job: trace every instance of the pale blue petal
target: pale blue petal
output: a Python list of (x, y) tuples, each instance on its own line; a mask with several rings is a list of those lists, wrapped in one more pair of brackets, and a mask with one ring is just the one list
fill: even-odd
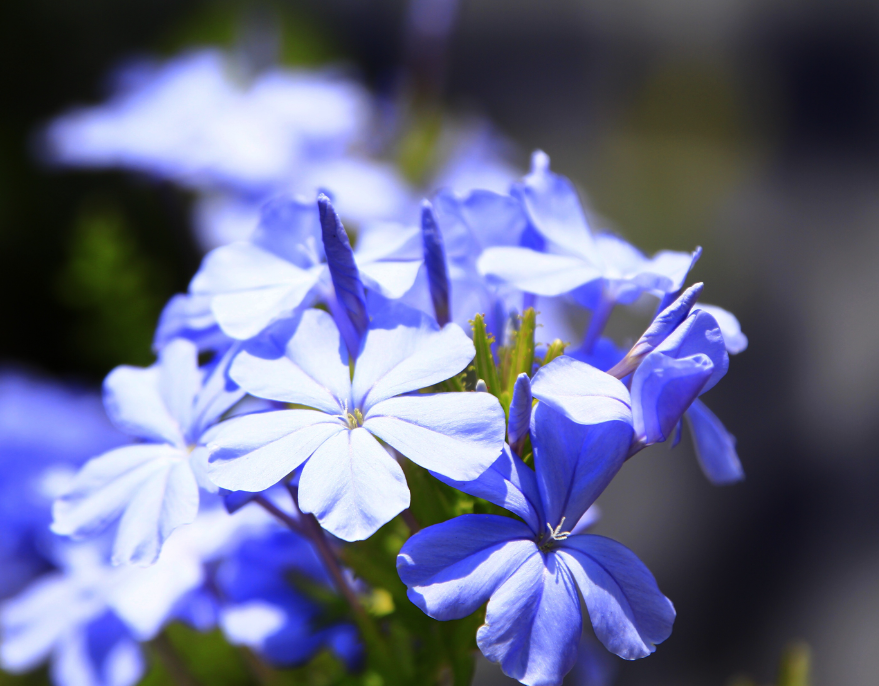
[[(527, 218), (518, 199), (507, 195), (486, 190), (477, 189), (471, 191), (458, 200), (457, 212), (461, 219), (471, 230), (482, 249), (492, 246), (515, 246), (519, 244), (521, 236), (527, 225)], [(438, 194), (437, 201), (438, 211), (442, 200), (447, 201), (444, 207), (448, 212), (448, 200), (456, 197), (447, 191)], [(440, 216), (442, 229), (445, 228)]]
[(387, 298), (396, 299), (401, 297), (412, 288), (423, 262), (419, 259), (402, 259), (398, 260), (388, 259), (363, 263), (358, 255), (358, 266), (364, 283), (368, 288), (376, 290)]
[(600, 521), (601, 513), (599, 506), (593, 503), (580, 518), (578, 522), (570, 529), (570, 534), (579, 534), (584, 533)]
[(120, 430), (136, 437), (154, 441), (166, 442), (181, 447), (185, 446), (185, 427), (181, 427), (168, 410), (161, 392), (160, 369), (156, 364), (146, 369), (128, 366), (118, 366), (106, 378), (103, 385), (103, 399), (108, 416)]
[(521, 373), (516, 379), (510, 404), (508, 426), (508, 439), (511, 446), (519, 446), (524, 440), (530, 429), (530, 421), (533, 401), (529, 374)]
[(648, 289), (666, 292), (676, 292), (681, 289), (694, 261), (695, 253), (689, 253), (673, 251), (661, 251), (645, 262), (638, 274), (633, 277), (633, 281), (639, 285)]
[(731, 312), (719, 307), (700, 303), (693, 307), (704, 311), (711, 315), (717, 322), (722, 333), (726, 348), (728, 353), (734, 355), (742, 352), (748, 347), (748, 337), (741, 331), (741, 326), (737, 318)]
[(474, 479), (490, 467), (500, 455), (504, 445), (504, 412), (496, 398), (488, 393), (441, 393), (437, 394), (422, 394), (392, 398), (372, 406), (365, 417), (364, 427), (420, 466), (459, 481)]
[(632, 377), (633, 418), (636, 437), (646, 445), (664, 441), (671, 436), (684, 413), (699, 395), (712, 374), (713, 364), (706, 354), (698, 354), (678, 359), (654, 352), (646, 357)]
[(201, 387), (203, 374), (198, 367), (198, 350), (194, 343), (185, 339), (174, 339), (159, 352), (159, 389), (163, 403), (180, 428), (184, 436), (188, 436), (193, 419), (193, 411), (196, 397)]
[(549, 157), (540, 151), (536, 151), (532, 157), (532, 169), (530, 174), (524, 178), (523, 182), (514, 187), (514, 192), (521, 200), (527, 215), (537, 231), (550, 241), (574, 254), (592, 260), (597, 258), (597, 252), (589, 226), (576, 191), (570, 181), (564, 177), (551, 172), (549, 168)]
[(631, 424), (619, 421), (609, 421), (594, 425), (577, 424), (542, 402), (536, 407), (532, 417), (531, 434), (536, 474), (547, 521), (552, 527), (560, 525), (562, 516), (566, 518), (567, 527), (573, 527), (587, 509), (604, 490), (627, 458), (632, 438)]
[(538, 370), (530, 384), (534, 397), (561, 412), (574, 421), (583, 424), (594, 424), (610, 421), (632, 422), (630, 393), (619, 380), (589, 365), (568, 356), (561, 356)]
[(724, 485), (744, 480), (744, 472), (736, 451), (736, 440), (703, 402), (697, 399), (692, 404), (685, 415), (688, 422), (700, 466), (708, 479), (715, 485)]
[(593, 535), (572, 536), (561, 543), (562, 547), (557, 553), (574, 577), (584, 598), (596, 636), (609, 651), (629, 660), (644, 657), (655, 651), (655, 645), (670, 637), (675, 616), (673, 605), (660, 591), (653, 576), (636, 555), (622, 545), (610, 539)]
[(462, 371), (475, 355), (473, 343), (457, 325), (449, 324), (441, 329), (431, 317), (417, 310), (398, 304), (392, 304), (376, 314), (371, 323), (360, 354), (357, 360), (352, 384), (354, 404), (366, 414), (371, 406), (400, 394), (422, 389), (447, 379)]
[(269, 348), (256, 342), (250, 345), (235, 358), (230, 369), (230, 377), (250, 394), (263, 398), (313, 407), (332, 414), (344, 413), (350, 400), (351, 388), (347, 349), (332, 317), (323, 310), (309, 309), (302, 313), (295, 331), (286, 343), (281, 357)]
[(158, 351), (174, 338), (182, 337), (194, 341), (201, 350), (212, 350), (221, 349), (228, 345), (229, 339), (218, 326), (210, 306), (211, 297), (203, 295), (187, 294), (175, 294), (163, 308), (153, 339), (153, 350)]
[(134, 493), (120, 520), (112, 553), (112, 564), (135, 564), (143, 566), (152, 564), (157, 560), (166, 539), (174, 530), (183, 525), (193, 523), (198, 512), (199, 498), (198, 485), (188, 460), (178, 459), (150, 476)]
[(410, 505), (410, 497), (404, 474), (400, 466), (367, 430), (361, 428), (351, 431), (343, 431), (333, 436), (320, 446), (303, 468), (299, 484), (299, 504), (303, 512), (314, 513), (323, 528), (342, 540), (351, 541), (364, 540)]
[(251, 243), (302, 269), (308, 269), (321, 261), (322, 253), (319, 215), (314, 201), (288, 195), (283, 195), (271, 199), (262, 206), (260, 213), (260, 220), (250, 239)]
[(324, 268), (319, 266), (304, 269), (250, 243), (241, 242), (217, 248), (206, 256), (199, 271), (190, 284), (191, 294), (212, 296), (211, 307), (219, 325), (228, 336), (243, 340), (255, 336), (276, 318), (297, 308), (316, 284)]
[(431, 473), (448, 485), (469, 494), (489, 501), (506, 509), (522, 518), (531, 528), (536, 536), (545, 533), (546, 520), (544, 516), (535, 474), (532, 470), (505, 445), (503, 452), (487, 470), (474, 480), (466, 481), (455, 481), (435, 472)]
[(559, 296), (601, 278), (601, 272), (591, 263), (576, 255), (564, 255), (539, 252), (523, 247), (501, 247), (488, 247), (480, 256), (477, 262), (479, 272), (489, 278), (526, 292), (546, 296)]
[(397, 557), (397, 568), (399, 576), (408, 589), (407, 595), (413, 603), (429, 616), (442, 621), (462, 618), (477, 610), (522, 563), (538, 551), (532, 532), (520, 521), (495, 515), (471, 515), (460, 516), (422, 530), (407, 540)]
[(185, 450), (162, 444), (141, 444), (115, 449), (89, 461), (75, 477), (69, 491), (54, 503), (52, 531), (58, 534), (80, 538), (98, 533), (120, 516), (144, 486), (156, 475), (166, 471), (170, 465), (187, 458)]
[(477, 645), (489, 660), (499, 663), (504, 673), (529, 686), (557, 686), (572, 668), (576, 660), (582, 625), (579, 599), (574, 581), (565, 566), (558, 561), (555, 555), (543, 555), (538, 553), (529, 558), (493, 595), (487, 606), (485, 624), (477, 631)]
[(245, 396), (246, 392), (227, 375), (232, 361), (240, 350), (240, 343), (234, 343), (221, 357), (209, 366), (204, 384), (197, 396), (193, 410), (193, 423), (190, 435), (192, 442), (199, 442), (201, 435), (213, 425), (228, 411)]
[(281, 410), (236, 417), (219, 424), (208, 446), (212, 453), (208, 467), (209, 476), (216, 485), (232, 491), (260, 492), (283, 479), (312, 455), (317, 448), (335, 434), (347, 430), (338, 418), (313, 410)]

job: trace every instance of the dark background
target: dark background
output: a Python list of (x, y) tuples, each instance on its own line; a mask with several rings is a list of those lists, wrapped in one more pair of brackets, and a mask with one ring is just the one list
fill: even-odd
[[(876, 316), (879, 300), (879, 14), (865, 3), (609, 0), (464, 0), (452, 42), (444, 105), (458, 116), (486, 115), (515, 143), (523, 170), (530, 150), (540, 146), (582, 188), (602, 226), (619, 232), (646, 251), (706, 249), (692, 277), (706, 282), (705, 300), (736, 312), (750, 340), (749, 350), (732, 360), (729, 376), (705, 399), (735, 435), (748, 478), (743, 485), (718, 489), (703, 480), (686, 439), (675, 451), (656, 445), (627, 465), (600, 502), (605, 516), (599, 530), (629, 545), (646, 563), (679, 612), (673, 636), (649, 659), (619, 665), (619, 685), (719, 686), (740, 673), (768, 683), (786, 643), (804, 638), (812, 647), (817, 685), (859, 686), (877, 683), (879, 669), (879, 467), (874, 448), (879, 406)], [(172, 55), (187, 44), (234, 42), (237, 17), (284, 17), (284, 61), (309, 64), (338, 59), (354, 65), (372, 87), (388, 93), (400, 82), (405, 4), (401, 1), (317, 0), (249, 4), (159, 0), (33, 0), (3, 3), (0, 20), (0, 291), (3, 295), (0, 360), (95, 383), (118, 362), (148, 364), (151, 331), (165, 298), (185, 288), (201, 257), (188, 229), (189, 196), (172, 186), (121, 172), (50, 172), (34, 161), (36, 127), (71, 105), (101, 101), (108, 69), (132, 54)], [(482, 665), (480, 676), (491, 684), (495, 668)]]

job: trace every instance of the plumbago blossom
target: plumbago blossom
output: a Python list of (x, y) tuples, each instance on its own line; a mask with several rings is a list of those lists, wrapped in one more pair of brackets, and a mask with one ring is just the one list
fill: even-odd
[(54, 504), (52, 529), (55, 533), (81, 538), (99, 533), (118, 519), (112, 558), (115, 563), (151, 564), (157, 560), (165, 539), (176, 529), (195, 520), (199, 506), (199, 482), (209, 490), (216, 490), (204, 476), (207, 453), (204, 444), (209, 430), (221, 416), (243, 397), (244, 392), (226, 380), (227, 358), (221, 359), (209, 369), (199, 368), (196, 347), (189, 341), (179, 338), (163, 348), (155, 365), (146, 369), (122, 366), (110, 373), (104, 384), (104, 403), (109, 416), (119, 429), (141, 440), (136, 444), (114, 449), (88, 462), (74, 479), (70, 489)]
[[(176, 296), (165, 309), (155, 335), (156, 364), (146, 369), (119, 367), (104, 382), (104, 402), (109, 419), (134, 441), (87, 461), (54, 505), (52, 529), (59, 536), (51, 573), (0, 608), (0, 653), (7, 668), (23, 671), (51, 655), (55, 683), (129, 686), (146, 668), (140, 645), (175, 620), (205, 632), (219, 627), (229, 644), (245, 647), (273, 667), (300, 665), (322, 650), (367, 684), (378, 674), (386, 685), (470, 681), (474, 646), (511, 676), (530, 686), (559, 684), (579, 659), (584, 674), (610, 674), (582, 633), (581, 597), (596, 637), (608, 652), (629, 660), (649, 656), (670, 635), (676, 611), (644, 564), (621, 543), (587, 532), (597, 518), (595, 502), (625, 462), (653, 443), (676, 442), (686, 421), (704, 471), (715, 484), (743, 478), (733, 438), (700, 399), (729, 371), (729, 356), (745, 349), (748, 341), (730, 312), (698, 302), (703, 285), (684, 286), (700, 252), (664, 251), (650, 258), (616, 236), (592, 232), (570, 181), (550, 171), (548, 157), (537, 152), (531, 173), (508, 189), (442, 189), (421, 205), (420, 221), (361, 222), (350, 237), (328, 194), (276, 196), (263, 204), (255, 232), (207, 253), (186, 294)], [(628, 352), (603, 334), (614, 308), (655, 299), (656, 313)], [(555, 313), (571, 305), (592, 312), (581, 339), (537, 341), (556, 325), (535, 312), (544, 305)], [(72, 612), (53, 625), (48, 612), (54, 598), (69, 599)], [(162, 584), (155, 607), (146, 608), (150, 577)], [(163, 582), (168, 569), (180, 568), (179, 576)], [(82, 652), (96, 640), (105, 649)]]

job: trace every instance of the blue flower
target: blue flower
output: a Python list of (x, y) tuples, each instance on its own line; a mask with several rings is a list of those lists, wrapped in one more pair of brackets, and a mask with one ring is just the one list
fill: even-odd
[(485, 623), (477, 632), (477, 644), (489, 660), (499, 662), (505, 673), (530, 686), (558, 684), (575, 663), (582, 626), (578, 586), (585, 601), (596, 636), (608, 650), (629, 660), (646, 656), (670, 635), (675, 614), (671, 602), (661, 594), (652, 575), (633, 553), (619, 543), (600, 536), (576, 533), (576, 525), (620, 468), (628, 455), (632, 437), (632, 418), (612, 397), (595, 402), (607, 406), (602, 413), (619, 419), (588, 426), (576, 424), (541, 401), (533, 412), (531, 430), (536, 471), (532, 471), (508, 448), (488, 472), (472, 482), (451, 484), (462, 490), (506, 508), (523, 521), (495, 515), (464, 515), (418, 532), (404, 544), (397, 559), (398, 571), (412, 601), (432, 618), (447, 620), (465, 617), (488, 601)]
[[(331, 301), (335, 298), (322, 239), (321, 220), (316, 202), (290, 197), (280, 197), (264, 205), (260, 225), (249, 242), (239, 242), (218, 248), (207, 255), (190, 285), (190, 295), (209, 299), (210, 309), (223, 332), (235, 339), (245, 340), (257, 335), (275, 320), (291, 315), (298, 308), (314, 304), (318, 300)], [(399, 249), (407, 240), (420, 238), (415, 227), (401, 231), (389, 241), (373, 241), (356, 253), (357, 267), (365, 285), (390, 298), (399, 297), (410, 288), (421, 265), (421, 255), (409, 260), (398, 256)], [(192, 308), (199, 319), (190, 326), (206, 329), (207, 322), (200, 319), (202, 311)]]
[(104, 403), (108, 414), (117, 427), (143, 442), (109, 451), (87, 463), (75, 478), (68, 492), (55, 502), (52, 530), (56, 533), (81, 538), (98, 533), (119, 519), (112, 558), (114, 563), (152, 564), (157, 559), (166, 538), (177, 528), (194, 520), (199, 507), (199, 482), (206, 487), (213, 487), (203, 476), (206, 454), (203, 444), (209, 430), (221, 416), (243, 397), (244, 392), (226, 379), (226, 369), (233, 350), (209, 369), (199, 369), (196, 346), (191, 341), (176, 339), (161, 350), (157, 363), (147, 369), (123, 366), (111, 371), (104, 383)]
[(13, 595), (51, 565), (46, 555), (47, 540), (52, 538), (49, 530), (52, 501), (65, 486), (82, 464), (95, 454), (128, 443), (128, 438), (112, 426), (102, 408), (99, 395), (92, 390), (52, 381), (18, 371), (2, 370), (0, 374), (0, 519), (3, 527), (0, 537), (0, 599)]
[(299, 578), (327, 589), (332, 588), (332, 583), (322, 563), (307, 540), (288, 530), (276, 530), (244, 540), (235, 552), (223, 559), (217, 568), (214, 581), (221, 595), (220, 625), (229, 641), (235, 645), (247, 645), (273, 666), (286, 667), (302, 664), (324, 647), (329, 647), (352, 669), (360, 664), (363, 650), (355, 627), (348, 623), (325, 623), (321, 606), (294, 585)]
[(292, 409), (238, 417), (221, 424), (211, 443), (210, 478), (219, 486), (230, 490), (263, 491), (300, 467), (299, 504), (303, 511), (313, 513), (327, 530), (343, 540), (365, 539), (409, 505), (409, 491), (400, 465), (376, 439), (380, 439), (419, 465), (457, 479), (472, 479), (487, 469), (501, 451), (505, 431), (503, 411), (495, 397), (482, 393), (412, 394), (461, 372), (476, 354), (472, 343), (459, 327), (451, 323), (440, 329), (433, 319), (420, 312), (398, 305), (375, 314), (355, 359), (353, 379), (349, 370), (349, 352), (331, 316), (319, 310), (307, 310), (273, 338), (257, 339), (236, 357), (229, 372), (232, 378), (253, 396), (296, 404), (315, 409)]
[(688, 253), (661, 251), (649, 259), (624, 240), (608, 233), (592, 233), (574, 187), (567, 179), (549, 171), (549, 157), (539, 151), (534, 154), (531, 172), (515, 189), (531, 224), (545, 244), (531, 247), (504, 246), (488, 248), (480, 257), (478, 265), (481, 272), (493, 279), (529, 293), (555, 297), (571, 292), (580, 304), (592, 309), (602, 326), (594, 327), (597, 336), (614, 304), (632, 304), (644, 291), (660, 295), (679, 290), (690, 268), (701, 252)]

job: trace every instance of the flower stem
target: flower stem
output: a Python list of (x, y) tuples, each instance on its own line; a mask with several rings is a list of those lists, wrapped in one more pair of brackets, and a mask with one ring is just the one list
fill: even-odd
[(402, 511), (401, 516), (403, 520), (409, 529), (411, 534), (417, 533), (421, 530), (421, 526), (409, 508)]

